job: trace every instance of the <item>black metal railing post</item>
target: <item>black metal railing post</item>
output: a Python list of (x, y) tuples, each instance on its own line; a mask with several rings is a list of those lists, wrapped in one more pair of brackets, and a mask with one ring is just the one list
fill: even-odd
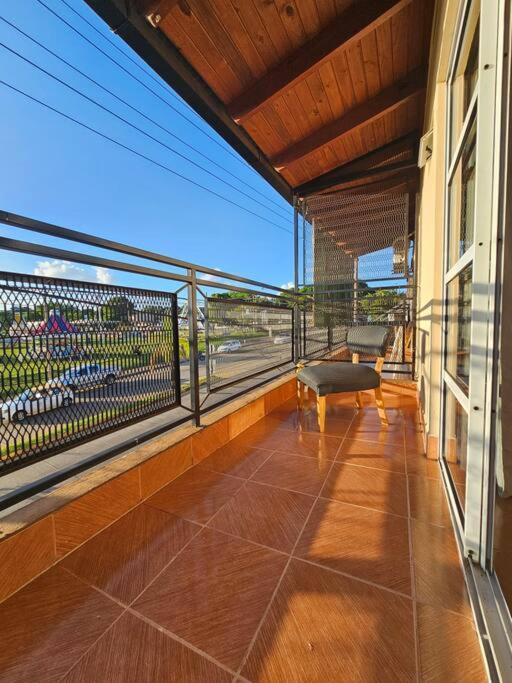
[(188, 268), (187, 272), (190, 278), (188, 286), (188, 317), (189, 339), (189, 357), (190, 389), (191, 407), (193, 414), (194, 424), (200, 427), (200, 398), (198, 344), (197, 315), (197, 276), (196, 271)]
[(178, 304), (177, 295), (173, 293), (172, 295), (171, 314), (172, 334), (173, 354), (172, 354), (174, 366), (174, 376), (175, 386), (176, 402), (179, 406), (181, 403), (181, 376), (180, 359), (179, 336), (179, 327)]
[(293, 358), (294, 362), (298, 362), (301, 354), (300, 347), (300, 338), (299, 315), (298, 307), (299, 271), (299, 237), (298, 200), (297, 196), (294, 196), (294, 266), (294, 292), (295, 294), (293, 323)]

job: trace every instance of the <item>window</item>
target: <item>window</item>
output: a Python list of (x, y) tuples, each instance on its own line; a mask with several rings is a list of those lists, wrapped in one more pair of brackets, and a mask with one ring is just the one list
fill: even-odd
[(447, 284), (446, 326), (445, 330), (446, 336), (446, 369), (454, 379), (458, 381), (467, 394), (469, 383), (469, 369), (470, 351), (471, 311), (472, 269), (471, 264)]

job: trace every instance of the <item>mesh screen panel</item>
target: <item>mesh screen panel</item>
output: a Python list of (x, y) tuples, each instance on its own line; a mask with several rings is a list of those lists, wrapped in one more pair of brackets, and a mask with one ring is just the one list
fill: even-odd
[(0, 366), (1, 370), (0, 391), (2, 418), (0, 429), (0, 471), (31, 458), (64, 448), (130, 422), (175, 406), (179, 402), (177, 350), (176, 296), (170, 293), (6, 273), (0, 273)]
[(293, 313), (290, 308), (261, 303), (223, 298), (209, 297), (207, 303), (206, 337), (207, 361), (209, 372), (209, 389), (219, 388), (240, 378), (247, 377), (292, 360)]
[(311, 196), (304, 201), (304, 227), (303, 274), (305, 291), (313, 296), (303, 319), (306, 356), (320, 356), (327, 350), (331, 353), (344, 347), (347, 329), (353, 325), (385, 324), (393, 329), (392, 344), (394, 362), (405, 362), (405, 341), (412, 313), (412, 242), (409, 235), (410, 199), (408, 193), (365, 193), (360, 191), (356, 193), (342, 192)]

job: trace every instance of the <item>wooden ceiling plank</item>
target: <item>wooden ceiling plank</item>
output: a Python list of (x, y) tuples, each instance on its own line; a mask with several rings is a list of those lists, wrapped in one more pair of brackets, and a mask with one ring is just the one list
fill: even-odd
[(415, 96), (425, 88), (426, 78), (424, 68), (414, 71), (403, 81), (383, 91), (367, 102), (357, 106), (335, 121), (315, 131), (314, 133), (271, 158), (271, 163), (278, 169), (306, 156), (315, 150), (350, 132), (354, 132), (374, 120), (378, 119), (384, 115), (395, 110)]
[(394, 80), (393, 70), (392, 47), (391, 24), (392, 23), (388, 22), (376, 28), (376, 33), (377, 49), (379, 68), (382, 88), (386, 88), (392, 84)]
[(231, 0), (231, 4), (235, 12), (239, 17), (245, 31), (249, 37), (265, 63), (267, 70), (275, 66), (279, 60), (279, 55), (253, 3), (246, 0)]
[(309, 39), (321, 31), (321, 25), (317, 7), (315, 0), (301, 0), (297, 8), (306, 34)]
[(294, 0), (276, 0), (276, 4), (278, 8), (279, 15), (290, 40), (295, 50), (308, 39), (296, 4)]
[[(298, 81), (305, 78), (316, 69), (335, 52), (340, 49), (346, 49), (383, 23), (394, 17), (410, 4), (413, 0), (370, 0), (362, 6), (358, 5), (350, 8), (341, 16), (336, 19), (314, 38), (303, 45), (240, 96), (235, 98), (228, 108), (229, 113), (237, 122), (242, 120)], [(268, 12), (274, 9), (276, 16), (268, 16), (267, 25), (275, 24), (278, 19), (282, 27), (275, 5), (266, 3), (261, 7)]]

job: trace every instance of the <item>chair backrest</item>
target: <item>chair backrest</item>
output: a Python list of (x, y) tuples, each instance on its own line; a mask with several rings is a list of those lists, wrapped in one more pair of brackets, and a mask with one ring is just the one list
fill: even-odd
[(370, 325), (368, 326), (355, 326), (350, 328), (347, 333), (347, 343), (349, 350), (352, 354), (357, 353), (361, 353), (378, 357), (384, 357), (385, 355), (391, 330), (383, 326)]

